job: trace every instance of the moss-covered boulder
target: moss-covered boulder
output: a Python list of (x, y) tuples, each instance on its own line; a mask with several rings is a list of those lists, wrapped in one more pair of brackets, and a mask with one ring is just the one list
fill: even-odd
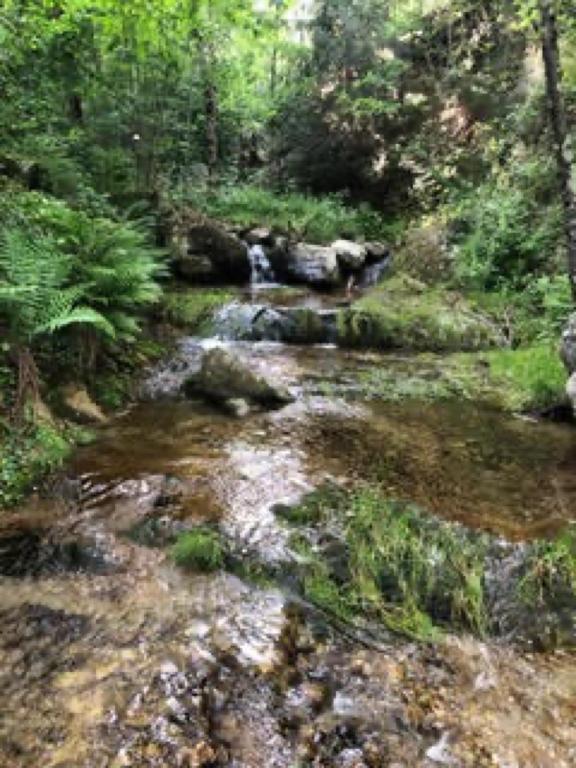
[(204, 355), (200, 369), (185, 381), (184, 390), (188, 396), (199, 396), (220, 405), (224, 405), (233, 399), (241, 399), (268, 407), (277, 407), (292, 402), (293, 398), (289, 391), (252, 369), (249, 364), (233, 353), (223, 348), (216, 348), (209, 351)]
[(398, 275), (381, 284), (341, 313), (339, 318), (338, 341), (343, 346), (357, 348), (389, 349), (400, 348), (417, 351), (472, 351), (498, 346), (501, 340), (493, 324), (472, 307), (462, 296), (439, 287), (431, 288), (416, 280), (404, 275)]

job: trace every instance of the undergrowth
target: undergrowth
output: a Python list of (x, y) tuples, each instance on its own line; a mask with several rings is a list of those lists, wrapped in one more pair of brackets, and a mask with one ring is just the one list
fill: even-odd
[(365, 237), (376, 239), (386, 237), (389, 233), (383, 221), (378, 214), (365, 204), (354, 208), (346, 206), (339, 196), (314, 197), (299, 193), (276, 193), (266, 188), (248, 185), (236, 185), (209, 192), (202, 190), (192, 196), (191, 203), (208, 215), (238, 225), (248, 227), (257, 225), (269, 227), (315, 243), (328, 243), (342, 237)]

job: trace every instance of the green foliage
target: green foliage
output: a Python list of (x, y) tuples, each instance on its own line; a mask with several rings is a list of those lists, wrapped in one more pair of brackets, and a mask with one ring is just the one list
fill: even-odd
[(35, 482), (45, 474), (59, 467), (67, 456), (70, 449), (70, 442), (54, 425), (44, 422), (35, 423), (29, 422), (16, 429), (5, 426), (0, 436), (0, 509), (5, 509), (18, 503)]
[(497, 345), (502, 340), (489, 320), (473, 309), (461, 295), (449, 292), (439, 287), (429, 288), (417, 281), (404, 275), (398, 275), (386, 281), (353, 304), (351, 308), (340, 313), (339, 320), (339, 343), (345, 346), (384, 349), (402, 348), (417, 351), (472, 351)]
[(374, 238), (382, 237), (384, 226), (382, 219), (366, 205), (355, 208), (347, 207), (340, 198), (335, 196), (318, 198), (298, 193), (278, 194), (266, 188), (245, 185), (222, 188), (212, 193), (198, 192), (191, 200), (199, 209), (213, 217), (246, 227), (261, 225), (316, 243), (329, 243), (343, 236)]
[(5, 232), (0, 248), (0, 315), (7, 322), (9, 338), (15, 346), (29, 346), (39, 336), (52, 334), (72, 324), (91, 325), (107, 334), (113, 334), (113, 329), (104, 316), (82, 302), (84, 291), (81, 285), (72, 286), (73, 259), (63, 252), (55, 240), (45, 236), (33, 241), (29, 233), (16, 229)]
[(215, 311), (225, 304), (233, 300), (234, 294), (230, 291), (222, 289), (193, 289), (195, 290), (164, 292), (160, 308), (160, 314), (165, 320), (179, 328), (183, 328), (190, 332), (200, 332), (211, 320)]
[(507, 406), (513, 410), (539, 410), (562, 402), (565, 396), (566, 372), (560, 358), (557, 348), (551, 345), (543, 345), (514, 350), (500, 350), (487, 353), (485, 357), (490, 367), (491, 376), (503, 387)]
[(209, 572), (222, 568), (224, 561), (224, 550), (218, 533), (211, 529), (198, 527), (181, 535), (171, 549), (171, 556), (178, 566), (198, 571)]
[[(537, 194), (539, 180), (529, 176), (533, 166), (528, 166), (524, 179), (515, 182), (506, 177), (489, 182), (475, 189), (458, 203), (454, 216), (455, 276), (459, 284), (469, 289), (492, 290), (507, 282), (524, 286), (527, 276), (546, 270), (547, 266), (554, 263), (558, 244), (562, 235), (562, 213), (560, 204), (553, 205), (542, 203)], [(550, 174), (550, 165), (544, 165), (538, 171)]]

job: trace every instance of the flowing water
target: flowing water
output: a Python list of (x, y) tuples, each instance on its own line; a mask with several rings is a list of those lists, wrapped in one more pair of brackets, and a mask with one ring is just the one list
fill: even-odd
[[(1, 768), (95, 768), (192, 766), (289, 767), (298, 765), (413, 768), (440, 765), (512, 768), (562, 768), (576, 765), (576, 668), (574, 655), (561, 651), (537, 654), (467, 638), (449, 638), (433, 648), (394, 639), (375, 648), (338, 629), (282, 588), (253, 585), (225, 572), (205, 576), (178, 570), (167, 557), (165, 543), (195, 522), (216, 523), (244, 558), (290, 567), (289, 532), (272, 512), (277, 503), (290, 504), (327, 481), (350, 486), (367, 479), (384, 484), (392, 497), (409, 499), (434, 513), (517, 540), (553, 533), (576, 517), (576, 433), (569, 427), (528, 421), (464, 403), (380, 402), (364, 398), (358, 376), (376, 366), (400, 371), (414, 362), (400, 357), (345, 352), (328, 346), (298, 347), (278, 344), (186, 339), (182, 343), (177, 363), (155, 372), (146, 399), (102, 428), (96, 442), (77, 451), (56, 494), (35, 497), (14, 513), (3, 515), (0, 547)], [(288, 386), (296, 400), (281, 410), (235, 419), (200, 403), (165, 396), (198, 362), (203, 346), (229, 345), (252, 366)]]

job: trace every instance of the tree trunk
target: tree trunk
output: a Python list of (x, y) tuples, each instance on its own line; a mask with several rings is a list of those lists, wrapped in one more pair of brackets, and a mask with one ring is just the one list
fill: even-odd
[(565, 214), (565, 226), (567, 243), (568, 271), (573, 297), (576, 301), (576, 175), (572, 170), (573, 152), (571, 148), (565, 106), (561, 87), (562, 75), (559, 50), (558, 31), (555, 0), (540, 0), (542, 47), (545, 71), (547, 96), (550, 120), (553, 133)]
[(206, 156), (209, 176), (209, 182), (212, 186), (216, 181), (219, 158), (219, 115), (218, 92), (214, 77), (215, 56), (212, 43), (200, 41), (199, 50), (204, 82), (204, 103), (205, 131), (207, 146)]

